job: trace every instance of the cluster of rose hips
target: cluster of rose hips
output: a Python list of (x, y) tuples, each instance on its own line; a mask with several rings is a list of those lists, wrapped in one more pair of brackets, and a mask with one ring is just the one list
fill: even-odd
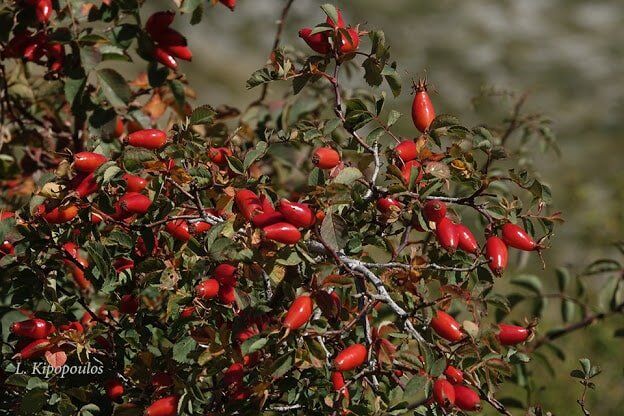
[(310, 228), (315, 223), (316, 217), (314, 213), (308, 204), (299, 202), (292, 202), (285, 198), (280, 200), (277, 207), (274, 207), (271, 201), (265, 195), (259, 196), (249, 190), (244, 189), (238, 191), (235, 196), (235, 201), (239, 210), (247, 221), (251, 221), (254, 225), (262, 230), (262, 234), (266, 239), (285, 244), (295, 244), (301, 239), (302, 235), (300, 229)]
[[(107, 157), (99, 153), (83, 151), (73, 155), (73, 169), (75, 176), (68, 180), (67, 187), (70, 192), (69, 196), (60, 201), (56, 200), (49, 200), (40, 205), (36, 209), (35, 215), (50, 224), (63, 224), (74, 220), (78, 215), (82, 207), (91, 205), (86, 199), (100, 190), (100, 186), (96, 180), (95, 171), (108, 161)], [(145, 215), (153, 203), (148, 196), (143, 193), (146, 189), (149, 183), (148, 179), (126, 172), (121, 177), (125, 184), (123, 191), (113, 206), (114, 212), (106, 214), (92, 206), (90, 219), (93, 224), (98, 224), (107, 218), (113, 221), (122, 221), (128, 224), (138, 217)], [(89, 267), (89, 261), (80, 251), (79, 247), (73, 242), (69, 241), (62, 245), (63, 261), (68, 268), (77, 286), (84, 291), (90, 291), (93, 286), (84, 273)], [(167, 136), (163, 131), (155, 129), (138, 130), (128, 135), (125, 142), (131, 146), (154, 150), (160, 149), (166, 144)], [(133, 267), (134, 263), (131, 259), (121, 258), (114, 260), (113, 266), (118, 273)], [(140, 254), (146, 255), (139, 244), (136, 251)]]
[[(147, 213), (152, 203), (148, 196), (142, 193), (149, 183), (144, 178), (127, 173), (122, 177), (126, 182), (125, 193), (118, 199), (114, 205), (115, 212), (109, 215), (112, 219), (120, 221), (128, 221)], [(69, 185), (79, 199), (84, 199), (98, 191), (99, 187), (95, 177), (95, 172), (100, 166), (109, 161), (107, 157), (98, 153), (85, 151), (74, 154), (73, 166), (76, 176), (70, 181)], [(79, 203), (64, 201), (61, 205), (45, 203), (38, 207), (37, 214), (49, 223), (54, 224), (62, 224), (72, 220), (79, 214)], [(155, 129), (145, 129), (129, 134), (126, 141), (127, 145), (153, 150), (158, 150), (166, 144), (167, 137), (165, 132)], [(100, 223), (101, 215), (93, 215), (91, 220), (95, 223)]]
[[(144, 411), (144, 416), (177, 416), (178, 410), (179, 395), (169, 395), (168, 392), (174, 385), (174, 380), (172, 376), (165, 372), (156, 372), (151, 376), (150, 387), (154, 395), (159, 396), (164, 396), (153, 401)], [(108, 380), (104, 384), (104, 388), (107, 396), (114, 402), (121, 402), (125, 391), (124, 383), (118, 378), (113, 378)]]
[[(63, 68), (65, 60), (65, 52), (62, 44), (51, 39), (45, 28), (41, 29), (41, 26), (45, 25), (49, 22), (53, 9), (53, 4), (51, 0), (22, 0), (17, 3), (26, 14), (26, 19), (21, 19), (21, 23), (13, 29), (13, 36), (5, 46), (2, 52), (2, 59), (10, 58), (23, 59), (28, 62), (32, 62), (42, 65), (47, 66), (48, 72), (45, 76), (49, 78), (59, 74)], [(24, 27), (24, 25), (36, 27), (34, 32)], [(30, 13), (34, 14), (34, 20), (30, 17)]]
[(361, 33), (357, 27), (347, 27), (340, 10), (337, 10), (337, 23), (332, 18), (327, 17), (326, 22), (318, 25), (314, 28), (305, 27), (299, 30), (299, 35), (313, 51), (323, 55), (327, 55), (334, 52), (339, 55), (350, 55), (357, 51), (359, 47)]
[(55, 326), (51, 323), (42, 319), (34, 318), (25, 321), (13, 323), (9, 329), (12, 333), (20, 338), (17, 346), (18, 352), (15, 357), (24, 360), (28, 360), (40, 357), (53, 345), (49, 337), (56, 332)]
[[(20, 360), (33, 360), (41, 357), (49, 351), (61, 351), (67, 348), (71, 348), (71, 342), (82, 336), (97, 323), (89, 313), (85, 312), (80, 321), (71, 321), (56, 328), (53, 323), (42, 319), (33, 317), (23, 321), (13, 323), (10, 328), (11, 333), (19, 338), (17, 346), (18, 353), (13, 357)], [(149, 385), (154, 395), (163, 397), (153, 401), (145, 410), (145, 415), (177, 415), (178, 395), (167, 395), (169, 391), (174, 385), (173, 377), (165, 372), (155, 372), (152, 376)], [(121, 298), (119, 310), (107, 310), (105, 306), (100, 307), (97, 312), (97, 318), (101, 321), (110, 323), (111, 319), (119, 319), (120, 313), (134, 315), (138, 310), (139, 304), (137, 299), (129, 295), (125, 295)], [(124, 384), (117, 376), (104, 381), (104, 389), (106, 394), (112, 401), (120, 402), (125, 392)], [(105, 335), (99, 335), (94, 339), (97, 345), (107, 351), (112, 351), (113, 345)]]
[(23, 59), (27, 61), (47, 66), (49, 72), (48, 77), (61, 72), (65, 61), (65, 53), (63, 45), (61, 43), (50, 40), (48, 34), (43, 30), (34, 33), (28, 30), (23, 30), (15, 33), (4, 49), (2, 53), (3, 58), (8, 58)]
[(171, 69), (176, 70), (178, 66), (176, 58), (188, 61), (192, 61), (192, 53), (188, 47), (186, 38), (177, 31), (169, 27), (172, 23), (175, 16), (175, 12), (164, 11), (153, 13), (147, 20), (145, 27), (146, 31), (151, 39), (154, 43), (154, 57), (157, 61)]
[[(422, 214), (429, 227), (433, 229), (438, 242), (442, 248), (451, 253), (459, 249), (476, 256), (482, 250), (470, 229), (461, 223), (457, 223), (447, 216), (447, 206), (442, 200), (430, 199), (422, 207)], [(508, 247), (526, 251), (539, 250), (541, 246), (530, 237), (527, 232), (517, 225), (507, 222), (501, 228), (502, 237), (492, 235), (487, 238), (484, 250), (488, 264), (493, 273), (500, 276), (507, 267), (508, 255)], [(452, 378), (448, 375), (435, 381), (433, 398), (441, 406), (446, 407), (454, 405), (465, 411), (480, 409), (479, 395), (469, 387), (462, 384), (463, 377)], [(422, 182), (424, 174), (423, 164), (419, 160), (419, 145), (410, 139), (401, 142), (393, 149), (393, 153), (400, 165), (401, 176), (407, 186), (413, 178), (416, 185)], [(368, 354), (366, 347), (361, 344), (354, 344), (339, 353), (334, 361), (335, 371), (332, 375), (332, 382), (336, 391), (342, 391), (348, 397), (342, 372), (352, 370), (360, 366), (366, 361)], [(428, 131), (435, 117), (435, 110), (427, 92), (427, 84), (421, 81), (415, 85), (415, 95), (412, 107), (412, 118), (417, 129), (423, 133)], [(446, 312), (439, 310), (431, 322), (431, 328), (441, 337), (451, 342), (459, 342), (465, 337), (460, 324)], [(503, 345), (516, 345), (526, 341), (533, 333), (533, 323), (527, 327), (505, 324), (498, 324), (497, 340)], [(303, 325), (312, 315), (312, 301), (308, 296), (302, 296), (296, 300), (287, 315), (285, 326), (290, 329), (295, 329)], [(340, 154), (334, 148), (327, 146), (316, 149), (313, 156), (313, 162), (319, 169), (334, 169), (342, 164)], [(403, 209), (403, 204), (391, 195), (377, 199), (377, 208), (386, 220)], [(413, 224), (419, 231), (425, 231), (415, 217)]]
[[(422, 212), (425, 219), (430, 223), (435, 224), (435, 232), (438, 244), (450, 253), (454, 253), (458, 248), (470, 254), (478, 255), (480, 250), (476, 239), (468, 227), (460, 223), (456, 223), (447, 216), (447, 208), (444, 202), (437, 200), (429, 200), (424, 204)], [(525, 251), (534, 251), (539, 249), (540, 245), (531, 238), (526, 231), (517, 225), (510, 223), (506, 223), (501, 228), (502, 238), (492, 235), (487, 238), (485, 246), (485, 256), (492, 272), (499, 276), (503, 274), (507, 266), (508, 260), (508, 246)]]
[[(308, 204), (281, 199), (276, 207), (267, 196), (247, 189), (239, 189), (234, 196), (235, 207), (244, 220), (258, 229), (264, 239), (290, 245), (298, 243), (302, 237), (302, 230), (312, 227), (322, 211), (316, 214)], [(86, 202), (86, 198), (100, 190), (95, 171), (110, 160), (105, 155), (92, 152), (80, 152), (73, 156), (73, 169), (76, 174), (67, 184), (73, 193), (61, 203), (45, 203), (38, 207), (37, 216), (51, 224), (62, 224), (74, 220)], [(471, 230), (448, 217), (446, 203), (433, 198), (423, 205), (422, 214), (441, 246), (451, 254), (459, 249), (473, 255), (479, 255), (480, 248)], [(339, 11), (337, 22), (328, 17), (326, 22), (313, 29), (304, 27), (299, 34), (315, 52), (325, 55), (332, 53), (338, 57), (352, 54), (358, 49), (360, 33), (357, 27), (347, 27)], [(114, 212), (108, 214), (97, 210), (91, 214), (91, 222), (131, 223), (148, 212), (153, 202), (144, 192), (150, 182), (145, 178), (126, 172), (121, 176), (126, 185), (114, 204)], [(190, 61), (192, 55), (183, 36), (169, 27), (175, 15), (169, 12), (157, 12), (146, 22), (146, 30), (155, 45), (154, 59), (174, 70), (177, 66), (176, 58)], [(441, 377), (434, 381), (432, 401), (445, 408), (455, 407), (466, 411), (479, 410), (480, 396), (465, 383), (463, 371), (449, 365)], [(488, 238), (484, 250), (490, 269), (496, 274), (501, 275), (507, 266), (507, 246), (530, 252), (541, 248), (526, 232), (516, 225), (508, 223), (501, 227), (502, 238), (493, 235)], [(226, 305), (234, 305), (240, 270), (235, 264), (221, 262), (212, 272), (211, 277), (200, 282), (194, 289), (198, 301), (216, 299)], [(11, 330), (15, 335), (31, 341), (19, 348), (18, 358), (35, 359), (56, 345), (49, 337), (56, 332), (53, 323), (34, 318), (13, 325)], [(370, 352), (364, 344), (354, 343), (340, 351), (333, 360), (331, 380), (334, 389), (348, 400), (350, 396), (343, 372), (355, 370), (366, 363)], [(413, 180), (418, 184), (424, 178), (423, 161), (419, 159), (419, 148), (416, 142), (406, 139), (392, 150), (406, 185)], [(258, 354), (243, 356), (243, 362), (230, 365), (222, 375), (232, 400), (243, 400), (252, 393), (243, 383), (246, 367), (258, 361)], [(86, 291), (93, 287), (85, 274), (90, 264), (76, 244), (70, 241), (61, 246), (65, 263), (79, 288)], [(281, 320), (287, 334), (305, 326), (313, 316), (314, 301), (311, 295), (299, 295)], [(419, 82), (415, 87), (416, 94), (412, 106), (412, 118), (417, 129), (425, 134), (436, 116), (424, 82)], [(200, 218), (196, 220), (174, 219), (164, 222), (164, 229), (176, 240), (186, 242), (210, 229), (212, 225)], [(438, 336), (452, 343), (462, 341), (466, 336), (457, 320), (439, 309), (429, 325)], [(156, 129), (132, 131), (123, 141), (128, 145), (150, 150), (161, 150), (167, 143), (167, 133)], [(501, 345), (518, 345), (531, 337), (534, 328), (499, 324), (496, 336)], [(244, 311), (239, 315), (247, 324), (233, 336), (239, 344), (267, 329), (272, 321), (266, 317), (246, 317)], [(327, 146), (315, 149), (312, 161), (319, 169), (333, 169), (342, 164), (339, 151)], [(99, 309), (98, 316), (104, 321), (119, 313), (134, 315), (141, 304), (137, 297), (127, 294), (121, 296), (118, 310)], [(153, 402), (146, 410), (145, 415), (177, 415), (178, 395), (169, 395)], [(207, 157), (217, 166), (226, 168), (233, 153), (228, 147), (214, 147), (209, 149)], [(387, 218), (404, 207), (394, 196), (386, 196), (376, 201), (377, 209)], [(111, 400), (119, 401), (125, 392), (122, 380), (114, 377), (105, 383), (106, 393)], [(151, 383), (160, 394), (173, 387), (173, 379), (168, 373), (155, 373)], [(83, 325), (96, 325), (86, 313), (83, 322), (73, 322), (59, 327), (60, 331), (84, 332)], [(117, 272), (134, 267), (133, 259), (114, 259), (113, 265)], [(192, 304), (181, 311), (181, 318), (191, 318), (198, 310)], [(123, 123), (118, 118), (114, 135), (123, 135)], [(97, 342), (106, 348), (111, 343), (100, 335)], [(219, 1), (234, 10), (236, 1)], [(137, 247), (137, 252), (147, 255), (145, 247)], [(7, 255), (13, 253), (13, 247), (6, 246)], [(2, 213), (2, 219), (10, 217), (13, 213)], [(34, 50), (22, 56), (37, 56)], [(208, 210), (211, 215), (221, 214)]]

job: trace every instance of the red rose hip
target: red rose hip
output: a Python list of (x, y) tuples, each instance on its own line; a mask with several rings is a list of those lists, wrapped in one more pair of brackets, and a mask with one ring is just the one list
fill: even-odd
[(516, 345), (524, 342), (528, 339), (531, 334), (531, 330), (525, 327), (507, 324), (498, 324), (499, 330), (497, 336), (499, 342), (503, 345)]
[(435, 400), (438, 405), (444, 408), (449, 408), (455, 404), (455, 391), (453, 385), (447, 380), (442, 378), (438, 378), (434, 383), (433, 388), (433, 396)]
[(536, 242), (527, 234), (527, 232), (517, 225), (510, 223), (506, 223), (502, 228), (502, 238), (506, 245), (520, 250), (527, 251), (531, 251), (535, 250), (538, 246)]
[(307, 323), (312, 316), (313, 308), (313, 302), (310, 296), (304, 295), (295, 299), (288, 311), (284, 319), (283, 324), (284, 327), (292, 331), (298, 329)]
[(436, 229), (436, 236), (439, 243), (442, 247), (450, 253), (454, 253), (458, 247), (459, 241), (459, 235), (458, 230), (455, 224), (448, 218), (444, 218), (437, 224)]
[(134, 132), (128, 135), (127, 140), (128, 144), (135, 147), (138, 147), (152, 150), (156, 150), (162, 148), (166, 144), (167, 138), (166, 134), (164, 131), (156, 129), (147, 129)]
[(334, 149), (330, 147), (323, 147), (315, 150), (313, 155), (312, 160), (315, 165), (321, 169), (332, 169), (340, 163), (341, 159), (339, 153)]
[(274, 241), (285, 244), (296, 244), (300, 240), (302, 236), (299, 230), (295, 226), (289, 223), (281, 222), (275, 224), (269, 225), (263, 228), (263, 234), (266, 239)]
[(353, 344), (345, 349), (337, 355), (334, 361), (334, 366), (337, 371), (349, 371), (354, 369), (360, 366), (365, 362), (367, 358), (368, 352), (365, 346), (361, 344)]
[(431, 321), (431, 328), (441, 337), (447, 340), (452, 342), (456, 342), (462, 339), (464, 335), (461, 330), (460, 324), (450, 315), (443, 311), (439, 310), (436, 315)]
[(507, 266), (508, 260), (508, 249), (503, 240), (496, 236), (492, 236), (487, 239), (486, 244), (485, 251), (489, 266), (492, 272), (498, 276), (501, 276), (504, 272)]
[(455, 405), (460, 409), (464, 411), (478, 411), (481, 409), (480, 398), (478, 394), (475, 391), (468, 387), (463, 385), (454, 385), (455, 395)]
[(415, 96), (412, 105), (412, 117), (415, 127), (422, 132), (426, 132), (435, 118), (435, 110), (428, 94), (426, 82), (420, 81), (414, 85)]
[(445, 217), (447, 212), (447, 208), (445, 203), (441, 201), (437, 200), (429, 200), (424, 204), (423, 209), (423, 215), (426, 220), (437, 223), (441, 222)]

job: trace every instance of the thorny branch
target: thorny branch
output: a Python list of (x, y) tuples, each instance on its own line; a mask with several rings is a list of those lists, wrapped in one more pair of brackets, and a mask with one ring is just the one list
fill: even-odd
[(380, 278), (376, 275), (360, 260), (352, 259), (340, 253), (336, 252), (325, 245), (311, 240), (308, 244), (309, 249), (318, 254), (326, 255), (329, 254), (341, 264), (353, 272), (361, 274), (370, 282), (374, 285), (378, 293), (377, 299), (387, 304), (404, 323), (405, 328), (417, 341), (425, 343), (427, 342), (416, 329), (409, 319), (409, 314), (393, 300)]

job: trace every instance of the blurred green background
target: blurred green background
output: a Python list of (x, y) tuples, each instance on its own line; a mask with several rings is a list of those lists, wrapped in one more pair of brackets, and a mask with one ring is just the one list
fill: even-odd
[[(554, 153), (538, 154), (537, 166), (543, 180), (552, 187), (555, 207), (562, 210), (567, 222), (558, 228), (552, 250), (547, 254), (548, 269), (542, 272), (535, 263), (529, 263), (526, 270), (540, 275), (546, 286), (554, 288), (554, 269), (556, 265), (568, 265), (574, 270), (598, 258), (616, 254), (609, 244), (622, 238), (624, 215), (624, 179), (622, 162), (624, 118), (624, 1), (522, 0), (419, 1), (415, 0), (354, 0), (335, 2), (344, 10), (348, 21), (363, 23), (364, 28), (384, 29), (402, 73), (417, 76), (426, 72), (437, 93), (432, 97), (438, 112), (457, 114), (470, 121), (483, 120), (494, 122), (506, 114), (495, 106), (473, 107), (473, 99), (484, 89), (531, 91), (526, 111), (545, 113), (552, 118), (562, 154), (560, 159)], [(244, 85), (249, 75), (265, 62), (273, 40), (276, 19), (286, 0), (241, 0), (235, 13), (219, 5), (207, 8), (204, 20), (192, 29), (189, 24), (190, 16), (178, 17), (173, 25), (187, 35), (195, 56), (193, 62), (181, 64), (198, 94), (197, 104), (229, 104), (243, 108), (257, 96), (258, 90), (246, 91)], [(595, 415), (624, 415), (624, 345), (621, 338), (613, 338), (613, 329), (624, 325), (622, 317), (615, 317), (606, 326), (594, 327), (557, 341), (567, 354), (566, 362), (554, 361), (558, 375), (552, 378), (538, 361), (529, 367), (539, 375), (537, 382), (548, 389), (531, 398), (531, 403), (542, 403), (546, 409), (560, 415), (581, 414), (576, 401), (580, 396), (581, 386), (569, 377), (570, 370), (578, 366), (577, 358), (588, 356), (605, 370), (596, 380), (599, 392), (589, 394), (588, 407)], [(318, 6), (327, 1), (296, 0), (285, 28), (283, 43), (305, 46), (296, 36), (299, 27), (318, 24), (324, 16)], [(388, 104), (409, 115), (410, 94), (406, 81), (403, 95)], [(552, 322), (542, 322), (542, 331), (560, 322), (558, 305), (552, 304)], [(148, 9), (174, 8), (173, 2), (160, 0), (149, 3)], [(590, 288), (598, 289), (605, 282), (598, 277), (585, 281)], [(413, 135), (409, 117), (405, 117), (402, 134)], [(525, 399), (521, 391), (508, 392)]]

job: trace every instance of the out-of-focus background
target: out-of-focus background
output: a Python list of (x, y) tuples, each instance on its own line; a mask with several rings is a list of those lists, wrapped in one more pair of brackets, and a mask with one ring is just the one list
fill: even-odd
[[(547, 287), (554, 287), (554, 265), (570, 265), (574, 268), (614, 253), (609, 244), (624, 237), (624, 165), (621, 160), (624, 149), (624, 2), (620, 0), (471, 0), (467, 1), (371, 0), (335, 1), (344, 11), (348, 22), (362, 22), (365, 28), (379, 28), (385, 31), (401, 70), (415, 76), (426, 72), (438, 93), (432, 97), (438, 112), (460, 114), (465, 118), (494, 121), (504, 115), (497, 106), (473, 107), (473, 98), (485, 89), (531, 91), (526, 110), (545, 113), (551, 117), (562, 153), (560, 159), (553, 153), (542, 154), (537, 165), (544, 181), (553, 187), (554, 206), (562, 209), (567, 222), (559, 228), (547, 260), (549, 267), (545, 272), (530, 263), (527, 269), (540, 275)], [(286, 0), (240, 0), (235, 13), (220, 5), (207, 7), (205, 19), (191, 30), (188, 16), (176, 19), (174, 26), (189, 36), (189, 43), (195, 55), (192, 63), (183, 63), (182, 68), (198, 92), (197, 104), (230, 104), (244, 107), (258, 95), (257, 91), (246, 91), (244, 85), (249, 75), (265, 62), (273, 40), (276, 19)], [(546, 409), (560, 415), (581, 414), (576, 401), (580, 396), (581, 386), (569, 377), (570, 370), (578, 366), (577, 358), (588, 356), (605, 370), (596, 380), (600, 392), (588, 396), (588, 407), (595, 415), (621, 415), (624, 407), (624, 358), (622, 338), (612, 339), (613, 329), (624, 324), (620, 318), (614, 318), (606, 326), (594, 327), (566, 338), (558, 343), (567, 354), (566, 362), (555, 362), (557, 376), (550, 377), (538, 361), (529, 368), (544, 376), (537, 379), (547, 390), (530, 398), (532, 403), (542, 403)], [(306, 47), (296, 36), (299, 27), (316, 25), (324, 18), (319, 6), (327, 1), (296, 0), (285, 28), (283, 43)], [(410, 94), (405, 83), (404, 94), (388, 103), (403, 113), (409, 113)], [(174, 7), (172, 1), (158, 0), (148, 6), (154, 10)], [(400, 125), (403, 134), (412, 134), (408, 118)], [(587, 281), (588, 286), (598, 288), (603, 282), (597, 279)], [(513, 394), (525, 399), (522, 391), (507, 391)], [(558, 315), (558, 307), (553, 307), (553, 314)]]

